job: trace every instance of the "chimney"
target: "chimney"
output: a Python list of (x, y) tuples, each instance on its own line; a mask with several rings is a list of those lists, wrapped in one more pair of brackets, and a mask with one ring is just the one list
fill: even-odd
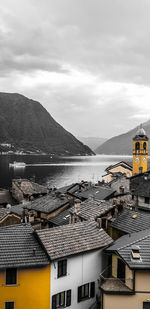
[(102, 219), (101, 218), (97, 218), (97, 226), (100, 230), (102, 227)]
[(79, 199), (76, 199), (74, 202), (75, 209), (75, 213), (79, 213), (80, 212), (80, 208), (81, 202)]

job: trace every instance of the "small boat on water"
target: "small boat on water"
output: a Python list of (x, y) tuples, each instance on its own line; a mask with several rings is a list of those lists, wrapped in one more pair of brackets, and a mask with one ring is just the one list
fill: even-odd
[(25, 167), (26, 165), (26, 163), (24, 162), (18, 162), (14, 161), (13, 163), (9, 163), (9, 167)]

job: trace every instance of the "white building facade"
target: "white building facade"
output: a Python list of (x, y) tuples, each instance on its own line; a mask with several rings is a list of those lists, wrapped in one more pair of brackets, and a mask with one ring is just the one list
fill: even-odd
[(100, 300), (100, 293), (98, 281), (100, 272), (105, 268), (106, 260), (103, 256), (103, 252), (101, 248), (96, 250), (87, 252), (53, 261), (51, 264), (51, 308), (53, 309), (66, 307), (70, 307), (70, 309), (86, 309), (90, 308), (98, 300)]

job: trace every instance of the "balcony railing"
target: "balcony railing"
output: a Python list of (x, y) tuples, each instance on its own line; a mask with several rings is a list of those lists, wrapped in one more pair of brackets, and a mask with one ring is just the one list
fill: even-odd
[(104, 270), (100, 275), (100, 283), (99, 281), (100, 287), (101, 289), (106, 291), (109, 292), (118, 292), (129, 293), (133, 292), (133, 279), (131, 278), (119, 278), (112, 276), (112, 265), (111, 265), (104, 269)]

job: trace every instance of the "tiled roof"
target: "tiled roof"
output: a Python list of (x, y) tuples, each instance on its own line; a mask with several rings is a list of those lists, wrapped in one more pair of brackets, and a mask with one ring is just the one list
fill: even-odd
[(73, 194), (77, 197), (81, 199), (87, 199), (92, 196), (93, 197), (99, 200), (104, 200), (109, 198), (112, 197), (115, 191), (114, 189), (109, 188), (106, 186), (99, 186), (95, 187), (90, 187), (89, 189), (76, 194)]
[(55, 228), (36, 231), (37, 234), (45, 248), (51, 260), (54, 260), (60, 258), (78, 254), (81, 253), (91, 251), (95, 249), (99, 249), (108, 245), (113, 241), (103, 229), (99, 229), (95, 221), (91, 221), (89, 222), (85, 222), (73, 224), (69, 224), (64, 226), (57, 227)]
[(18, 225), (9, 226), (0, 228), (0, 268), (15, 267), (39, 266), (46, 265), (49, 263), (48, 258), (46, 254), (36, 239), (34, 235), (32, 227), (28, 224), (16, 224)]
[[(96, 217), (100, 217), (100, 216), (105, 214), (108, 211), (113, 208), (114, 208), (114, 204), (113, 206), (112, 203), (108, 201), (102, 201), (92, 198), (90, 198), (85, 201), (81, 203), (80, 208), (80, 212), (79, 210), (78, 215), (84, 219), (84, 220), (88, 220)], [(75, 207), (72, 207), (70, 210), (71, 214), (72, 213), (75, 211)]]
[(70, 210), (69, 208), (63, 211), (59, 214), (57, 216), (53, 217), (48, 220), (49, 222), (55, 224), (57, 226), (69, 224)]
[(12, 206), (10, 209), (10, 213), (13, 213), (21, 217), (23, 217), (24, 207), (26, 204), (17, 204), (19, 205)]
[(24, 208), (26, 208), (30, 210), (33, 210), (45, 213), (51, 213), (64, 205), (68, 203), (68, 200), (64, 198), (58, 198), (55, 196), (51, 196), (53, 195), (49, 194), (45, 196), (37, 199), (33, 201), (26, 204), (24, 204)]
[[(123, 236), (120, 238), (111, 246), (105, 251), (109, 252), (115, 252), (119, 254), (128, 265), (131, 269), (150, 269), (150, 229), (146, 230), (144, 230), (139, 232), (128, 235)], [(133, 259), (131, 254), (133, 246), (134, 245), (135, 245), (139, 247), (140, 259)]]
[(9, 212), (9, 210), (5, 208), (1, 208), (0, 211), (0, 220), (6, 216)]
[(130, 189), (133, 195), (136, 195), (144, 197), (150, 197), (150, 177), (149, 173), (144, 173), (146, 174), (143, 174), (137, 177), (138, 176), (133, 176), (130, 180)]
[(150, 228), (150, 212), (140, 211), (141, 210), (135, 211), (127, 209), (124, 209), (122, 213), (118, 215), (118, 217), (111, 223), (111, 227), (112, 227), (126, 233), (131, 233), (141, 231), (141, 230)]
[(121, 161), (113, 165), (108, 166), (106, 169), (106, 171), (109, 171), (114, 168), (118, 166), (122, 166), (123, 167), (131, 170), (132, 172), (132, 166), (127, 163), (123, 161)]
[(48, 193), (48, 189), (47, 188), (43, 186), (28, 180), (29, 179), (18, 179), (16, 180), (17, 179), (13, 180), (13, 184), (14, 182), (16, 186), (21, 190), (24, 195), (28, 195), (29, 196), (35, 194), (35, 195), (38, 194), (46, 194)]

